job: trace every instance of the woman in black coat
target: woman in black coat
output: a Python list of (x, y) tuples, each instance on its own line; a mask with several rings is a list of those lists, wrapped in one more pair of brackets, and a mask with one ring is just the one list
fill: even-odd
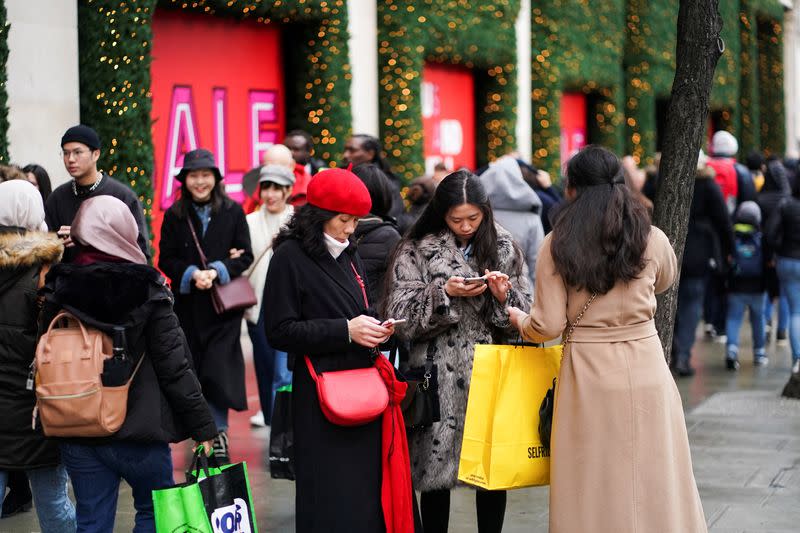
[(0, 183), (0, 411), (3, 415), (0, 419), (0, 497), (5, 496), (9, 479), (15, 475), (22, 475), (22, 487), (27, 488), (28, 480), (23, 473), (28, 471), (41, 529), (46, 532), (75, 531), (75, 510), (68, 498), (66, 487), (67, 474), (60, 462), (57, 444), (51, 440), (46, 440), (40, 429), (31, 428), (31, 418), (36, 400), (33, 390), (26, 385), (36, 348), (37, 336), (37, 320), (40, 306), (37, 300), (37, 291), (43, 282), (47, 270), (62, 257), (63, 245), (56, 235), (39, 231), (44, 221), (44, 206), (40, 195), (34, 186), (22, 179)]
[(392, 203), (392, 189), (388, 178), (375, 164), (362, 164), (353, 168), (352, 172), (365, 184), (370, 196), (372, 207), (369, 214), (360, 220), (354, 232), (353, 239), (358, 248), (358, 252), (365, 266), (369, 289), (370, 300), (379, 310), (384, 291), (384, 279), (390, 258), (401, 237), (396, 223), (389, 213)]
[(373, 365), (372, 349), (388, 339), (393, 332), (393, 327), (383, 327), (365, 301), (359, 282), (365, 275), (364, 266), (348, 239), (354, 231), (359, 218), (370, 212), (370, 198), (365, 186), (347, 170), (332, 169), (319, 172), (308, 186), (308, 205), (301, 207), (275, 240), (264, 293), (266, 335), (271, 345), (289, 353), (290, 363), (294, 365), (293, 396), (294, 451), (296, 476), (296, 531), (301, 532), (373, 533), (385, 531), (381, 502), (381, 422), (377, 421), (354, 427), (337, 426), (328, 421), (321, 411), (314, 382), (303, 359), (307, 354), (317, 373), (369, 367)]
[[(182, 184), (180, 197), (165, 214), (161, 233), (159, 267), (171, 280), (176, 297), (175, 309), (189, 344), (196, 372), (220, 433), (214, 443), (215, 453), (223, 462), (229, 460), (227, 428), (229, 408), (242, 412), (247, 409), (244, 361), (240, 343), (240, 333), (243, 311), (232, 311), (219, 315), (214, 311), (210, 290), (214, 283), (226, 284), (243, 273), (253, 261), (248, 225), (241, 206), (225, 196), (221, 175), (209, 150), (199, 149), (185, 154), (184, 165), (177, 178)], [(194, 240), (192, 229), (208, 262), (204, 265)]]

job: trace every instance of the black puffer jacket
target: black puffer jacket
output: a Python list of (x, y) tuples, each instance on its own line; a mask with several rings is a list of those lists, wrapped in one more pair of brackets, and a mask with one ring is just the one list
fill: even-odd
[(60, 240), (53, 234), (29, 232), (16, 228), (0, 227), (0, 414), (0, 470), (19, 470), (55, 466), (60, 460), (55, 442), (45, 440), (40, 430), (31, 429), (31, 418), (35, 402), (34, 391), (26, 389), (26, 383), (35, 353), (37, 338), (37, 319), (39, 311), (36, 295), (41, 269), (56, 262), (61, 258), (63, 247)]
[[(146, 442), (178, 442), (190, 437), (197, 441), (211, 440), (218, 434), (208, 407), (202, 395), (200, 385), (191, 367), (191, 358), (185, 338), (173, 309), (173, 298), (162, 276), (151, 266), (126, 263), (95, 263), (87, 266), (68, 264), (56, 265), (47, 275), (44, 293), (46, 298), (42, 316), (42, 327), (46, 328), (61, 308), (73, 314), (87, 325), (110, 333), (115, 325), (125, 326), (129, 353), (136, 359), (143, 353), (145, 358), (130, 387), (126, 420), (112, 439)], [(103, 439), (91, 439), (99, 443)]]
[(781, 201), (767, 220), (764, 231), (765, 236), (769, 244), (775, 251), (778, 256), (795, 259), (800, 259), (800, 200), (793, 197), (786, 197)]
[(371, 306), (378, 308), (383, 296), (384, 284), (383, 282), (390, 258), (401, 237), (394, 222), (390, 220), (386, 220), (374, 215), (370, 215), (360, 220), (352, 239), (356, 243), (359, 255), (364, 265), (368, 283), (368, 294)]
[(758, 196), (757, 202), (761, 210), (762, 221), (767, 221), (783, 199), (791, 196), (791, 187), (788, 180), (788, 176), (785, 168), (780, 161), (774, 160), (768, 163), (766, 171), (764, 175), (764, 184), (762, 189)]
[(719, 187), (711, 176), (700, 171), (696, 179), (690, 212), (687, 237), (683, 258), (681, 275), (687, 277), (703, 277), (713, 270), (721, 271), (732, 251), (734, 239), (732, 225), (725, 202)]

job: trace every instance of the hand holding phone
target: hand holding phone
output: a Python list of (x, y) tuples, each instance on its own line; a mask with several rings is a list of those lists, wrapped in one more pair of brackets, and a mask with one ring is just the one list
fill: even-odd
[(386, 320), (381, 324), (383, 327), (387, 327), (405, 323), (408, 320), (404, 319), (395, 319), (391, 318)]
[(478, 277), (466, 278), (458, 276), (453, 276), (447, 280), (444, 286), (445, 293), (451, 297), (474, 297), (483, 293), (487, 288), (487, 281), (486, 277)]

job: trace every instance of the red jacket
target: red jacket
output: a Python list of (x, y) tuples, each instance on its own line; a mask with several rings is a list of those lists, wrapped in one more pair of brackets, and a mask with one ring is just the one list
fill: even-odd
[(708, 166), (712, 167), (716, 173), (715, 179), (721, 190), (729, 213), (733, 213), (736, 207), (738, 191), (738, 180), (733, 158), (715, 158), (708, 160)]

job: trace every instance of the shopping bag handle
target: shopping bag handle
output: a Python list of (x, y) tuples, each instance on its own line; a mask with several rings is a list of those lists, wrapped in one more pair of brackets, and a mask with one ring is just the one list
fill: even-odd
[[(195, 449), (192, 462), (189, 469), (186, 473), (187, 480), (190, 476), (195, 480), (199, 479), (200, 469), (205, 475), (205, 477), (210, 477), (209, 462), (209, 458), (206, 454), (202, 444)], [(215, 458), (213, 462), (217, 462)]]
[(521, 335), (518, 335), (515, 341), (514, 340), (511, 344), (514, 348), (531, 347), (544, 348), (546, 344), (542, 343), (537, 343), (526, 341), (523, 339)]

